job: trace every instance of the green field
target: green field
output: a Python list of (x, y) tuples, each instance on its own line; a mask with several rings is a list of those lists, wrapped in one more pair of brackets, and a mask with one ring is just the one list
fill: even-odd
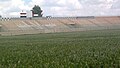
[(105, 30), (103, 31), (89, 31), (68, 33), (64, 33), (46, 34), (30, 35), (12, 36), (0, 36), (0, 68), (120, 68), (120, 30)]

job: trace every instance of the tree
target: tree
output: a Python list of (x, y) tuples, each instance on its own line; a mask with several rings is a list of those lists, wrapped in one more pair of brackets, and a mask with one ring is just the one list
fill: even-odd
[(38, 14), (38, 17), (42, 17), (43, 14), (41, 13), (43, 12), (39, 6), (37, 5), (35, 5), (32, 9), (33, 14)]

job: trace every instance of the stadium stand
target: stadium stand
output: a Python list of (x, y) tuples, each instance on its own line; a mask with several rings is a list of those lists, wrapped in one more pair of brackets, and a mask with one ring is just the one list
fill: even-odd
[(3, 35), (14, 35), (29, 34), (47, 33), (63, 32), (70, 32), (79, 31), (94, 30), (99, 30), (114, 29), (120, 29), (120, 18), (119, 16), (103, 17), (97, 17), (89, 16), (87, 17), (58, 17), (42, 18), (33, 18), (29, 19), (27, 18), (23, 19), (17, 18), (13, 18), (9, 19), (11, 18), (1, 19), (0, 22), (0, 34)]

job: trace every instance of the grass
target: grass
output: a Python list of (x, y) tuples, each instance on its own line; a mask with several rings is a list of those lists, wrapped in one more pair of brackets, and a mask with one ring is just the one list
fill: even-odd
[(5, 36), (7, 37), (0, 36), (0, 68), (119, 68), (120, 66), (120, 30), (106, 30), (102, 31), (94, 31), (80, 32), (64, 33), (46, 34), (30, 35), (12, 36)]

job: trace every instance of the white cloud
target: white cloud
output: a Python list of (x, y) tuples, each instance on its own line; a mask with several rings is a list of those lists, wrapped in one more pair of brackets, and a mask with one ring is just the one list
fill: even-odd
[(86, 15), (98, 15), (96, 16), (101, 15), (120, 15), (120, 7), (119, 3), (120, 5), (120, 0), (91, 0), (93, 1), (89, 0), (31, 0), (31, 1), (27, 3), (23, 0), (0, 0), (0, 14), (2, 14), (2, 16), (19, 16), (19, 12), (22, 10), (31, 10), (34, 5), (39, 5), (43, 10), (44, 16), (48, 15), (57, 16), (75, 16), (79, 15), (77, 16), (83, 15), (81, 16)]

